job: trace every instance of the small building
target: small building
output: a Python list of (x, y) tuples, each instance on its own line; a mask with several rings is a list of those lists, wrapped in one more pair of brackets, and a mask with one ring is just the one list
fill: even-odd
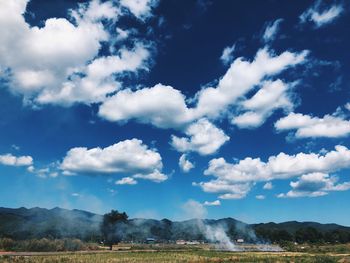
[(186, 245), (186, 241), (184, 240), (176, 240), (176, 244), (179, 245)]
[(244, 239), (240, 238), (236, 240), (236, 243), (240, 244), (244, 243)]
[(189, 245), (199, 245), (200, 243), (200, 241), (194, 240), (190, 241), (187, 241), (186, 244)]
[(148, 244), (152, 244), (156, 243), (156, 239), (154, 238), (146, 238), (146, 241), (144, 241)]

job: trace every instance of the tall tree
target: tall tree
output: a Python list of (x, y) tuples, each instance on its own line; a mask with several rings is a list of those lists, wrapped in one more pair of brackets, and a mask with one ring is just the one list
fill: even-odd
[(125, 212), (121, 213), (120, 213), (116, 210), (111, 210), (111, 212), (109, 213), (104, 214), (103, 219), (101, 226), (101, 230), (104, 241), (110, 248), (111, 251), (112, 249), (113, 244), (115, 244), (121, 242), (123, 225), (124, 225), (124, 227), (127, 222), (128, 218), (127, 214)]

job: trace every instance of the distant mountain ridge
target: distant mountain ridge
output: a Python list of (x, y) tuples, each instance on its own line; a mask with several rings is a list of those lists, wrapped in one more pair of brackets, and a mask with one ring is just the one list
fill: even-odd
[(303, 228), (312, 227), (323, 233), (329, 231), (339, 230), (350, 231), (350, 227), (340, 225), (333, 223), (328, 223), (324, 224), (316, 222), (308, 221), (301, 222), (295, 221), (286, 221), (288, 222), (277, 223), (271, 222), (267, 223), (251, 224), (251, 226), (256, 227), (258, 227), (273, 230), (285, 230), (290, 233), (295, 233), (298, 229)]
[[(212, 219), (193, 219), (179, 222), (166, 219), (159, 220), (151, 219), (142, 219), (137, 218), (129, 220), (129, 223), (118, 228), (122, 235), (124, 240), (143, 241), (148, 237), (152, 237), (161, 240), (175, 240), (179, 239), (192, 240), (204, 240), (203, 227), (208, 226), (215, 228), (219, 227), (224, 229), (231, 239), (242, 238), (248, 241), (256, 241), (255, 230), (272, 231), (286, 231), (291, 234), (300, 229), (311, 227), (323, 233), (330, 231), (340, 230), (350, 233), (350, 227), (343, 226), (335, 224), (323, 224), (315, 222), (302, 222), (292, 221), (280, 223), (272, 223), (248, 224), (232, 218)], [(49, 237), (50, 238), (79, 238), (85, 240), (92, 240), (96, 241), (100, 239), (100, 232), (99, 228), (103, 216), (82, 210), (70, 210), (57, 207), (52, 209), (48, 209), (36, 207), (29, 209), (22, 207), (17, 209), (0, 207), (0, 237), (8, 237), (16, 239), (25, 239)]]
[(69, 210), (56, 207), (52, 209), (48, 209), (36, 207), (29, 209), (22, 207), (17, 209), (7, 208), (0, 208), (0, 236), (4, 237), (12, 237), (16, 239), (24, 239), (48, 237), (58, 238), (67, 237), (74, 237), (84, 239), (88, 239), (99, 235), (99, 226), (103, 216), (80, 210)]

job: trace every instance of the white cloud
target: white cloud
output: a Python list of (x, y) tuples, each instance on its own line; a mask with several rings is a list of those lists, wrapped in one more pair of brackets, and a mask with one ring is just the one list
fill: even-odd
[(184, 213), (184, 218), (187, 219), (204, 219), (207, 215), (207, 210), (204, 206), (204, 205), (194, 200), (190, 199), (190, 200), (183, 204), (182, 209)]
[(88, 149), (84, 147), (80, 147), (69, 149), (59, 168), (68, 173), (106, 174), (123, 173), (135, 175), (135, 178), (142, 178), (157, 181), (163, 181), (167, 179), (166, 175), (161, 175), (160, 171), (162, 168), (162, 162), (161, 157), (157, 151), (153, 149), (149, 149), (141, 140), (133, 139), (119, 142), (105, 148), (96, 148)]
[[(264, 48), (259, 50), (256, 55), (254, 60), (250, 62), (241, 58), (237, 58), (219, 81), (217, 87), (207, 87), (200, 90), (194, 97), (187, 100), (184, 95), (180, 91), (170, 86), (158, 84), (150, 88), (144, 88), (134, 91), (129, 89), (120, 91), (110, 97), (100, 106), (99, 115), (107, 120), (121, 122), (134, 119), (142, 123), (149, 123), (157, 127), (182, 129), (191, 123), (204, 117), (214, 120), (230, 112), (231, 108), (237, 105), (237, 101), (257, 86), (261, 84), (262, 80), (270, 78), (288, 68), (306, 61), (307, 50), (300, 53), (283, 52), (281, 55), (276, 55)], [(287, 85), (280, 81), (271, 82), (271, 87), (263, 87), (262, 91), (257, 94), (258, 98), (251, 99), (260, 101), (260, 97), (266, 97), (271, 98), (273, 94), (266, 95), (272, 88), (279, 96), (275, 106), (271, 108), (266, 106), (265, 112), (259, 112), (265, 119), (276, 108), (286, 108), (286, 104), (289, 97), (286, 89), (289, 90), (290, 84)], [(191, 101), (194, 107), (189, 108), (186, 101)]]
[(253, 61), (250, 62), (241, 58), (235, 59), (225, 74), (220, 80), (216, 88), (209, 87), (201, 90), (196, 96), (198, 102), (194, 114), (196, 116), (207, 116), (213, 118), (219, 116), (228, 110), (228, 108), (236, 103), (238, 99), (245, 95), (255, 87), (260, 84), (262, 80), (275, 75), (292, 66), (305, 62), (308, 52), (304, 51), (300, 53), (292, 53), (287, 51), (277, 56), (265, 48), (258, 51)]
[(9, 70), (8, 78), (10, 90), (14, 93), (23, 95), (25, 103), (70, 105), (76, 102), (88, 103), (101, 102), (108, 94), (117, 90), (120, 85), (117, 75), (129, 71), (133, 72), (145, 67), (149, 54), (141, 44), (136, 45), (134, 49), (128, 50), (124, 48), (105, 58), (97, 58), (102, 42), (110, 40), (110, 35), (101, 20), (107, 20), (114, 22), (123, 14), (110, 0), (102, 3), (98, 0), (93, 0), (85, 4), (80, 4), (78, 10), (71, 10), (69, 20), (65, 18), (48, 18), (42, 27), (31, 27), (25, 20), (23, 15), (26, 11), (27, 0), (15, 0), (11, 1), (1, 1), (0, 8), (0, 66)]
[(328, 24), (332, 22), (337, 18), (338, 18), (341, 13), (343, 13), (344, 9), (342, 5), (333, 5), (327, 9), (321, 10), (321, 1), (319, 0), (312, 6), (310, 8), (300, 15), (300, 22), (303, 23), (309, 22), (309, 21), (314, 23), (317, 28), (321, 27)]
[(346, 110), (350, 111), (350, 103), (346, 103), (344, 107), (345, 107)]
[(120, 4), (130, 10), (130, 12), (138, 18), (142, 20), (146, 19), (152, 15), (152, 9), (158, 4), (158, 0), (120, 0)]
[(116, 29), (117, 34), (116, 41), (120, 41), (126, 39), (127, 39), (127, 38), (129, 35), (129, 30), (124, 30), (118, 27)]
[(263, 195), (256, 195), (256, 199), (260, 200), (264, 200), (266, 197)]
[(296, 130), (295, 135), (296, 138), (319, 137), (325, 137), (334, 138), (348, 136), (350, 133), (350, 121), (344, 120), (342, 116), (325, 115), (323, 118), (315, 117), (298, 113), (290, 113), (289, 115), (280, 119), (275, 123), (275, 127), (277, 131)]
[(60, 174), (57, 172), (50, 172), (49, 175), (49, 177), (54, 178), (55, 178)]
[(10, 166), (31, 166), (33, 163), (33, 158), (30, 156), (18, 156), (18, 157), (11, 154), (2, 154), (4, 155), (0, 155), (0, 164)]
[(257, 112), (252, 111), (248, 111), (240, 115), (233, 117), (233, 120), (232, 118), (231, 123), (239, 127), (240, 128), (245, 128), (250, 129), (255, 128), (260, 126), (264, 123), (265, 119), (265, 117), (261, 114)]
[(294, 85), (292, 84), (287, 84), (282, 81), (278, 79), (274, 81), (267, 81), (263, 82), (262, 86), (252, 97), (241, 102), (242, 110), (245, 111), (243, 114), (233, 117), (232, 124), (236, 125), (241, 128), (255, 128), (261, 126), (265, 121), (274, 111), (278, 109), (282, 109), (286, 112), (291, 111), (294, 107), (291, 91)]
[[(129, 31), (122, 30), (115, 24), (124, 14), (126, 9), (142, 20), (147, 19), (158, 2), (153, 0), (123, 0), (118, 4), (112, 1), (93, 0), (88, 3), (80, 4), (78, 9), (70, 11), (70, 18), (55, 18), (47, 19), (42, 27), (31, 27), (24, 19), (27, 1), (23, 0), (1, 2), (0, 7), (0, 62), (1, 68), (9, 68), (9, 85), (12, 92), (22, 94), (25, 102), (35, 104), (56, 104), (68, 106), (74, 103), (102, 103), (99, 112), (99, 116), (111, 121), (123, 122), (133, 119), (143, 123), (149, 123), (161, 128), (171, 128), (182, 129), (204, 117), (210, 118), (212, 121), (229, 113), (236, 104), (238, 99), (247, 94), (264, 80), (269, 79), (287, 69), (305, 61), (307, 52), (294, 53), (287, 51), (277, 55), (265, 48), (259, 50), (252, 62), (241, 57), (234, 60), (227, 71), (220, 79), (216, 87), (207, 87), (200, 90), (194, 97), (187, 100), (179, 90), (159, 84), (153, 87), (133, 91), (129, 89), (121, 90), (122, 84), (121, 76), (128, 72), (136, 72), (140, 70), (147, 70), (150, 54), (149, 45), (145, 45), (139, 40), (132, 41), (136, 44), (131, 48), (123, 47), (119, 50), (110, 49), (111, 54), (102, 57), (98, 56), (102, 43), (112, 42), (119, 37), (124, 39), (129, 37)], [(248, 110), (236, 118), (236, 122), (242, 125), (250, 118), (250, 126), (255, 126), (251, 122), (260, 123), (271, 114)], [(110, 33), (106, 28), (114, 26), (117, 31)], [(186, 101), (193, 103), (193, 107), (189, 108)], [(232, 55), (229, 49), (224, 57)], [(112, 36), (114, 32), (117, 36)]]
[(350, 189), (350, 182), (346, 182), (337, 184), (338, 178), (334, 176), (330, 176), (324, 173), (308, 173), (310, 174), (305, 174), (300, 177), (297, 181), (289, 183), (292, 189), (284, 195), (283, 193), (278, 195), (279, 198), (286, 198), (305, 197), (303, 196), (310, 197), (315, 197), (327, 195), (331, 191), (345, 191)]
[(85, 73), (85, 77), (79, 77), (76, 75), (69, 81), (64, 82), (60, 88), (60, 90), (46, 89), (38, 96), (37, 100), (39, 103), (46, 104), (50, 103), (57, 104), (69, 105), (75, 102), (89, 103), (100, 102), (106, 100), (106, 95), (119, 89), (121, 84), (113, 78), (113, 74), (129, 71), (131, 72), (136, 71), (144, 66), (143, 62), (146, 61), (149, 56), (149, 52), (142, 44), (137, 44), (131, 51), (124, 48), (120, 49), (118, 55), (95, 58), (81, 73)]
[(59, 176), (59, 173), (58, 168), (59, 162), (53, 162), (45, 166), (38, 168), (33, 165), (29, 165), (31, 166), (27, 167), (27, 171), (31, 173), (40, 178), (46, 179), (44, 178), (55, 178)]
[(274, 40), (278, 31), (280, 24), (283, 20), (284, 19), (278, 19), (272, 22), (268, 23), (263, 34), (263, 37), (262, 37), (265, 43), (266, 43), (270, 42)]
[(154, 172), (146, 174), (142, 174), (140, 173), (133, 176), (133, 178), (137, 178), (141, 179), (148, 180), (158, 183), (162, 182), (168, 179), (168, 176), (162, 173), (157, 170), (154, 171)]
[(220, 206), (221, 205), (221, 201), (219, 200), (214, 200), (216, 201), (208, 202), (210, 201), (206, 201), (202, 204), (205, 206)]
[(208, 167), (203, 174), (213, 176), (217, 178), (206, 182), (194, 183), (202, 188), (204, 192), (217, 193), (221, 193), (220, 198), (243, 198), (251, 189), (255, 182), (264, 181), (269, 181), (277, 179), (286, 179), (300, 176), (311, 173), (329, 173), (338, 171), (342, 169), (350, 168), (350, 150), (344, 146), (336, 145), (335, 150), (318, 153), (300, 153), (292, 155), (281, 153), (276, 156), (270, 156), (267, 162), (263, 162), (260, 158), (252, 158), (248, 157), (233, 164), (226, 162), (224, 158), (216, 158), (211, 160)]
[(273, 184), (270, 182), (268, 182), (264, 184), (263, 189), (268, 190), (274, 189), (273, 188)]
[(224, 180), (219, 179), (215, 180), (212, 180), (207, 182), (193, 183), (194, 186), (199, 186), (204, 192), (211, 193), (220, 193), (219, 198), (222, 199), (241, 199), (245, 197), (251, 189), (253, 185), (252, 183), (234, 183)]
[(121, 179), (116, 181), (115, 184), (120, 185), (133, 185), (137, 184), (137, 182), (134, 178), (130, 177), (125, 177)]
[(172, 137), (171, 145), (180, 152), (188, 152), (193, 151), (197, 152), (201, 155), (207, 155), (215, 153), (222, 145), (230, 139), (223, 131), (215, 126), (210, 122), (206, 119), (201, 119), (186, 128), (185, 133), (188, 137), (178, 137), (174, 135)]
[(47, 166), (46, 168), (35, 169), (30, 172), (34, 173), (37, 177), (43, 178), (47, 178), (50, 172), (50, 170)]
[(182, 171), (187, 173), (188, 172), (193, 168), (194, 168), (194, 164), (188, 160), (186, 154), (182, 154), (180, 157), (179, 161), (179, 165)]
[(209, 162), (209, 166), (207, 170), (204, 171), (205, 175), (212, 175), (218, 178), (234, 182), (264, 181), (268, 181), (272, 179), (284, 179), (308, 173), (317, 172), (331, 172), (350, 167), (350, 150), (344, 146), (338, 145), (334, 149), (323, 154), (317, 153), (300, 153), (293, 155), (289, 155), (282, 152), (275, 156), (270, 156), (267, 162), (263, 162), (260, 158), (255, 158), (255, 159), (248, 157), (235, 164), (228, 163), (222, 158), (213, 159)]
[(181, 127), (192, 120), (190, 113), (186, 105), (184, 96), (180, 91), (175, 89), (170, 86), (165, 86), (161, 84), (158, 84), (153, 87), (141, 89), (136, 91), (132, 91), (128, 89), (121, 91), (107, 99), (101, 106), (99, 110), (99, 115), (104, 118), (111, 121), (125, 121), (129, 119), (135, 119), (139, 122), (144, 123), (150, 123), (160, 128)]
[(231, 45), (233, 46), (228, 46), (224, 49), (220, 58), (220, 60), (224, 63), (222, 64), (227, 65), (231, 63), (233, 59), (233, 53), (235, 49), (235, 44)]
[(89, 22), (90, 21), (98, 21), (102, 19), (106, 19), (111, 20), (118, 19), (121, 14), (120, 10), (114, 5), (112, 1), (108, 1), (102, 2), (98, 0), (93, 0), (88, 4), (79, 4), (79, 6), (78, 10), (71, 10), (71, 15), (78, 21), (85, 20)]

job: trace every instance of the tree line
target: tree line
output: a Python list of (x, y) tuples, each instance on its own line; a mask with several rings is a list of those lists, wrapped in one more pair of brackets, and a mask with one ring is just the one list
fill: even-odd
[(255, 231), (257, 238), (268, 241), (272, 242), (277, 243), (284, 241), (293, 241), (299, 243), (329, 243), (333, 244), (340, 243), (350, 243), (350, 232), (344, 230), (338, 229), (335, 230), (322, 232), (313, 227), (309, 227), (301, 228), (297, 229), (293, 234), (285, 230), (273, 229), (268, 229), (256, 227)]

